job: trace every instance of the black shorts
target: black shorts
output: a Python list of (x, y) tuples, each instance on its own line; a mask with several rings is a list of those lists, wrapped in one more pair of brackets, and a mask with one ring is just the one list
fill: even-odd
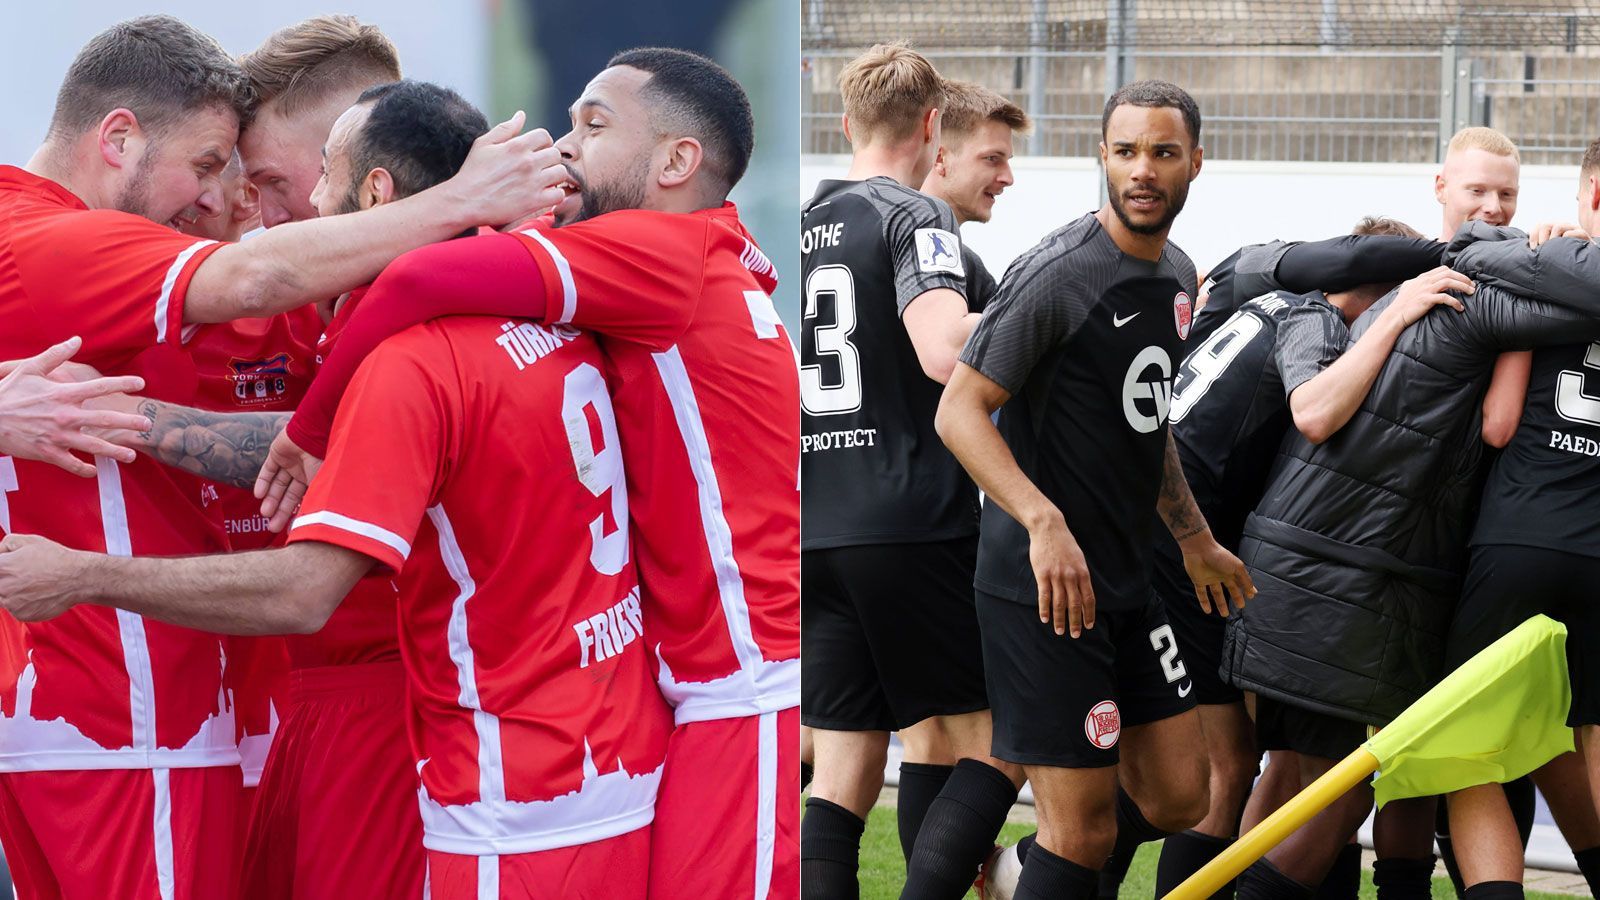
[(1363, 744), (1368, 738), (1368, 728), (1365, 724), (1296, 706), (1259, 694), (1256, 701), (1255, 726), (1258, 748), (1263, 751), (1286, 750), (1326, 759), (1341, 760)]
[(1056, 634), (1050, 625), (1040, 621), (1035, 604), (1024, 605), (979, 591), (977, 602), (988, 688), (994, 715), (993, 756), (1019, 764), (1089, 769), (1117, 764), (1121, 729), (1169, 718), (1194, 708), (1193, 685), (1160, 601), (1152, 596), (1145, 608), (1134, 610), (1096, 610), (1094, 629), (1085, 630), (1079, 638)]
[(1220, 672), (1227, 619), (1215, 612), (1207, 613), (1200, 606), (1192, 582), (1183, 565), (1181, 552), (1163, 525), (1159, 525), (1153, 556), (1152, 583), (1163, 603), (1167, 616), (1179, 643), (1188, 672), (1194, 683), (1194, 697), (1201, 706), (1243, 702), (1243, 692), (1223, 679)]
[(972, 588), (978, 541), (976, 536), (941, 542), (855, 546), (802, 552), (802, 721), (806, 726), (839, 731), (898, 730), (934, 716), (970, 713), (988, 708)]
[(1569, 726), (1600, 725), (1600, 605), (1593, 588), (1600, 580), (1600, 558), (1541, 548), (1512, 545), (1473, 546), (1461, 598), (1447, 639), (1446, 666), (1452, 670), (1535, 614), (1545, 614), (1568, 627), (1566, 651), (1572, 693)]

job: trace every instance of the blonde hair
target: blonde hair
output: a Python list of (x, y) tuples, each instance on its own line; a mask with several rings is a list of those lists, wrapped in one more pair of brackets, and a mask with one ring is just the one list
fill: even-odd
[(1492, 128), (1480, 126), (1472, 126), (1460, 130), (1453, 136), (1448, 145), (1446, 157), (1460, 150), (1478, 149), (1500, 156), (1509, 157), (1520, 163), (1520, 154), (1515, 144), (1502, 133)]
[(1376, 235), (1404, 237), (1418, 239), (1424, 238), (1422, 234), (1404, 223), (1392, 218), (1376, 216), (1366, 216), (1357, 222), (1351, 233), (1355, 235)]
[(290, 113), (321, 101), (335, 91), (366, 88), (400, 80), (401, 72), (397, 49), (377, 26), (363, 23), (350, 15), (325, 15), (311, 18), (273, 33), (256, 49), (239, 60), (262, 105), (275, 103), (280, 111)]
[(838, 82), (846, 114), (859, 139), (867, 141), (876, 136), (897, 140), (911, 136), (927, 110), (943, 105), (945, 96), (944, 81), (930, 62), (903, 42), (876, 45), (844, 67)]
[(1022, 108), (989, 88), (970, 82), (947, 80), (944, 84), (945, 104), (942, 110), (942, 128), (945, 135), (953, 134), (963, 137), (972, 133), (983, 123), (989, 121), (1000, 122), (1016, 133), (1026, 133), (1031, 127), (1030, 119)]

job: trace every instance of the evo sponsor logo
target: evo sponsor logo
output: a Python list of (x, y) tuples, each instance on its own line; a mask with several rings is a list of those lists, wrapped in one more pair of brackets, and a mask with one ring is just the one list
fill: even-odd
[(1161, 346), (1147, 346), (1135, 357), (1125, 374), (1122, 393), (1122, 406), (1127, 421), (1135, 431), (1146, 434), (1156, 431), (1167, 419), (1171, 405), (1173, 372), (1169, 354)]
[(565, 325), (545, 326), (529, 322), (520, 322), (507, 321), (501, 325), (501, 333), (495, 341), (506, 353), (520, 371), (533, 364), (559, 347), (576, 339), (580, 332), (575, 328)]
[(639, 588), (635, 586), (622, 600), (606, 610), (591, 616), (572, 625), (578, 640), (580, 652), (580, 668), (585, 668), (593, 662), (598, 663), (619, 654), (643, 634)]

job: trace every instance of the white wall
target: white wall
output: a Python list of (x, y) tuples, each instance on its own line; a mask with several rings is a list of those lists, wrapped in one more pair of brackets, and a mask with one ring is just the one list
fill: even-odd
[[(1362, 215), (1384, 215), (1400, 219), (1429, 237), (1437, 236), (1442, 226), (1440, 207), (1433, 195), (1434, 164), (1307, 163), (1208, 161), (1192, 186), (1186, 206), (1175, 223), (1170, 238), (1188, 253), (1202, 273), (1241, 245), (1273, 240), (1319, 239), (1346, 233)], [(1098, 207), (1101, 177), (1097, 161), (1083, 158), (1042, 157), (1013, 160), (1016, 183), (999, 197), (991, 223), (966, 225), (962, 234), (998, 278), (1010, 261), (1052, 230)], [(1521, 196), (1513, 224), (1526, 229), (1545, 220), (1573, 221), (1576, 212), (1577, 166), (1524, 166), (1521, 175)], [(820, 179), (841, 177), (848, 168), (848, 157), (807, 155), (801, 161), (801, 189), (807, 199)]]
[(343, 0), (335, 5), (318, 0), (275, 0), (269, 3), (218, 3), (213, 0), (172, 0), (134, 7), (121, 0), (19, 0), (3, 4), (5, 24), (0, 33), (0, 137), (0, 163), (18, 165), (27, 161), (44, 137), (62, 77), (78, 50), (93, 36), (118, 21), (138, 15), (160, 13), (174, 15), (213, 36), (231, 53), (239, 54), (257, 47), (271, 32), (311, 16), (336, 11), (378, 25), (400, 50), (405, 75), (451, 87), (482, 108), (488, 104), (487, 3), (441, 3), (430, 0)]

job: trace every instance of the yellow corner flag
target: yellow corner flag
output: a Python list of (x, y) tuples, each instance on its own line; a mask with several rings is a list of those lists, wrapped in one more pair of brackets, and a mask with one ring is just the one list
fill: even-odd
[(1529, 619), (1457, 669), (1373, 737), (1364, 745), (1379, 761), (1380, 772), (1373, 785), (1379, 808), (1392, 800), (1439, 795), (1490, 782), (1504, 783), (1529, 773), (1560, 754), (1574, 749), (1572, 729), (1565, 725), (1571, 697), (1565, 651), (1566, 627), (1542, 615)]
[(1379, 805), (1398, 799), (1448, 793), (1479, 784), (1508, 781), (1528, 773), (1573, 747), (1572, 731), (1565, 724), (1571, 697), (1565, 653), (1566, 627), (1542, 615), (1531, 618), (1458, 668), (1356, 751), (1284, 805), (1169, 894), (1165, 900), (1204, 900), (1375, 770), (1382, 770), (1373, 785)]

